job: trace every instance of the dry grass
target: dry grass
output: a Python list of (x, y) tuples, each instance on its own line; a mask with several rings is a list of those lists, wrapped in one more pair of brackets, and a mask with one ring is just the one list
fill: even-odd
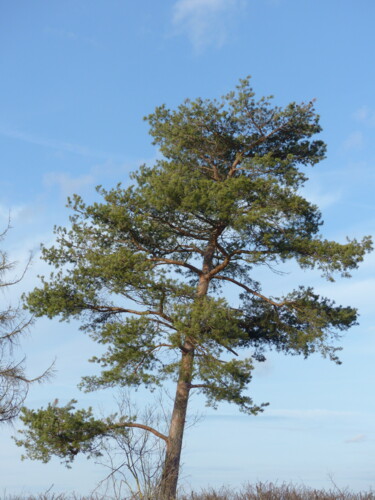
[(336, 486), (329, 490), (321, 490), (304, 487), (299, 487), (288, 484), (276, 485), (272, 483), (259, 483), (254, 486), (249, 485), (238, 492), (233, 492), (232, 490), (224, 488), (218, 491), (212, 490), (206, 490), (199, 494), (193, 493), (189, 496), (186, 496), (180, 500), (375, 500), (375, 493), (371, 491), (366, 493), (355, 493), (351, 492), (347, 489), (341, 490)]
[[(329, 490), (322, 490), (314, 489), (302, 486), (300, 487), (288, 484), (276, 485), (272, 483), (259, 483), (255, 485), (249, 485), (236, 492), (228, 488), (221, 488), (220, 490), (208, 489), (198, 493), (193, 492), (187, 495), (180, 495), (177, 500), (375, 500), (375, 492), (371, 491), (367, 492), (357, 493), (352, 492), (348, 489), (340, 489), (335, 485)], [(140, 495), (119, 498), (97, 495), (86, 497), (74, 494), (70, 495), (47, 492), (39, 495), (21, 496), (4, 494), (0, 500), (163, 500), (158, 495), (146, 496), (138, 496)]]

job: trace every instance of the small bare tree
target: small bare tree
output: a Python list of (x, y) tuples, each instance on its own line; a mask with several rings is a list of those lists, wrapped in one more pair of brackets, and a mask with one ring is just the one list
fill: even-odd
[[(129, 428), (126, 433), (112, 435), (110, 439), (104, 438), (100, 445), (100, 459), (97, 463), (107, 469), (108, 473), (100, 482), (94, 492), (104, 487), (111, 492), (112, 496), (117, 499), (128, 498), (135, 500), (147, 500), (156, 498), (158, 487), (160, 482), (165, 451), (165, 443), (155, 435), (140, 428)], [(165, 409), (163, 397), (160, 393), (152, 405), (147, 405), (142, 411), (132, 402), (128, 391), (122, 391), (117, 399), (118, 414), (110, 416), (113, 421), (116, 417), (126, 416), (135, 419), (141, 417), (146, 426), (168, 429), (167, 425), (169, 416)]]
[[(29, 378), (25, 372), (25, 358), (19, 361), (15, 360), (13, 356), (14, 348), (21, 334), (27, 332), (32, 322), (32, 317), (26, 317), (23, 311), (19, 305), (15, 306), (7, 304), (0, 306), (0, 422), (10, 422), (17, 416), (22, 405), (27, 395), (30, 384), (43, 381), (51, 374), (51, 367), (36, 378)], [(31, 257), (23, 269), (20, 277), (13, 278), (9, 278), (9, 272), (13, 270), (15, 266), (15, 262), (10, 261), (6, 252), (0, 249), (0, 287), (3, 292), (10, 287), (20, 282), (23, 278), (30, 264)], [(8, 226), (0, 235), (0, 243), (8, 232), (10, 226)], [(4, 292), (2, 298), (5, 304)]]
[[(125, 433), (114, 434), (103, 438), (97, 446), (99, 452), (97, 464), (104, 467), (109, 472), (99, 483), (92, 493), (95, 494), (99, 491), (117, 500), (163, 500), (164, 496), (160, 490), (160, 483), (162, 475), (165, 452), (165, 442), (151, 432), (147, 432), (144, 428), (129, 427)], [(126, 390), (121, 390), (116, 400), (118, 410), (116, 414), (109, 417), (110, 421), (125, 419), (140, 420), (150, 428), (157, 428), (166, 433), (171, 415), (171, 405), (173, 399), (166, 389), (160, 389), (154, 397), (152, 402), (141, 409), (135, 403), (130, 391)], [(189, 416), (186, 423), (187, 428), (193, 427), (203, 418), (203, 414), (197, 412)]]

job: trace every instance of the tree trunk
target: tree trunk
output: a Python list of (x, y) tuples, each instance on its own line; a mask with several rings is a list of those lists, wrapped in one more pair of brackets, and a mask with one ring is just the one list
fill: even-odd
[[(166, 453), (163, 472), (160, 486), (161, 500), (172, 500), (176, 498), (177, 487), (180, 464), (181, 451), (189, 396), (193, 373), (194, 355), (194, 347), (193, 343), (186, 339), (184, 344), (174, 405), (166, 449)], [(207, 293), (209, 285), (209, 281), (206, 275), (202, 274), (200, 277), (197, 289), (197, 298), (205, 296)]]
[(192, 376), (194, 356), (194, 347), (190, 342), (186, 341), (184, 345), (184, 350), (181, 361), (178, 382), (168, 438), (163, 472), (160, 487), (161, 498), (164, 500), (173, 500), (176, 496), (181, 454), (183, 436), (185, 424), (188, 401)]
[[(186, 338), (183, 348), (174, 406), (171, 421), (167, 445), (163, 472), (160, 487), (160, 491), (162, 500), (174, 500), (176, 496), (181, 453), (188, 401), (193, 372), (194, 356), (194, 344)], [(202, 273), (200, 276), (197, 288), (197, 298), (203, 297), (207, 295), (210, 281), (207, 275), (211, 269), (217, 238), (223, 229), (221, 228), (214, 232), (206, 249), (203, 260)]]

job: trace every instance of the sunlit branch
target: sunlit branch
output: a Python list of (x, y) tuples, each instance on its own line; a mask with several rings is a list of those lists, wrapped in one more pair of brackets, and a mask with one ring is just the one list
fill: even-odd
[(289, 301), (285, 301), (278, 303), (257, 292), (246, 285), (232, 278), (226, 277), (227, 276), (214, 275), (212, 279), (216, 279), (223, 280), (231, 282), (247, 291), (247, 292), (252, 294), (277, 307), (281, 307), (287, 305), (289, 305), (293, 302)]

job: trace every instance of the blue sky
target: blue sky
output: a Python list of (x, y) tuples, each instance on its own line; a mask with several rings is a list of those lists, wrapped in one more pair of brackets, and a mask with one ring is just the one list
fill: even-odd
[[(251, 73), (257, 96), (273, 94), (278, 105), (315, 98), (328, 148), (327, 159), (312, 170), (304, 194), (323, 209), (323, 235), (344, 242), (346, 235), (359, 237), (374, 233), (375, 126), (374, 1), (368, 0), (166, 0), (158, 2), (150, 0), (89, 0), (41, 1), (16, 0), (1, 3), (0, 28), (1, 81), (0, 154), (1, 175), (0, 222), (4, 227), (10, 210), (13, 228), (5, 244), (11, 258), (25, 263), (29, 252), (34, 251), (34, 263), (21, 286), (4, 299), (16, 301), (19, 293), (36, 285), (36, 275), (49, 272), (38, 259), (39, 244), (53, 241), (52, 225), (67, 223), (66, 197), (76, 191), (89, 201), (95, 198), (94, 186), (129, 182), (129, 173), (145, 162), (151, 165), (158, 153), (151, 143), (143, 117), (163, 102), (173, 108), (187, 97), (219, 97), (234, 87), (239, 79)], [(289, 481), (316, 487), (331, 487), (330, 475), (339, 486), (348, 486), (357, 490), (375, 486), (375, 402), (374, 395), (375, 319), (373, 300), (375, 285), (375, 257), (371, 254), (351, 280), (327, 284), (312, 272), (302, 273), (290, 264), (287, 277), (261, 276), (266, 292), (276, 295), (300, 283), (311, 283), (324, 294), (360, 309), (360, 326), (352, 329), (343, 340), (342, 367), (318, 358), (305, 360), (272, 354), (255, 374), (249, 392), (257, 402), (270, 401), (270, 406), (262, 416), (247, 418), (225, 404), (216, 412), (207, 410), (205, 419), (187, 432), (184, 454), (183, 484), (196, 488), (226, 484), (237, 485), (258, 480)], [(57, 397), (64, 402), (75, 396), (84, 404), (110, 405), (110, 396), (104, 393), (83, 395), (75, 388), (81, 377), (94, 369), (86, 360), (98, 348), (79, 331), (76, 322), (68, 325), (41, 319), (22, 342), (30, 373), (36, 373), (56, 357), (57, 374), (52, 383), (32, 389), (27, 404), (36, 408)], [(0, 453), (0, 486), (9, 493), (42, 492), (54, 483), (54, 491), (90, 492), (104, 471), (84, 460), (68, 472), (56, 460), (47, 465), (20, 461), (21, 452), (9, 439), (14, 430), (2, 426)], [(200, 410), (200, 399), (192, 400), (193, 411)]]

